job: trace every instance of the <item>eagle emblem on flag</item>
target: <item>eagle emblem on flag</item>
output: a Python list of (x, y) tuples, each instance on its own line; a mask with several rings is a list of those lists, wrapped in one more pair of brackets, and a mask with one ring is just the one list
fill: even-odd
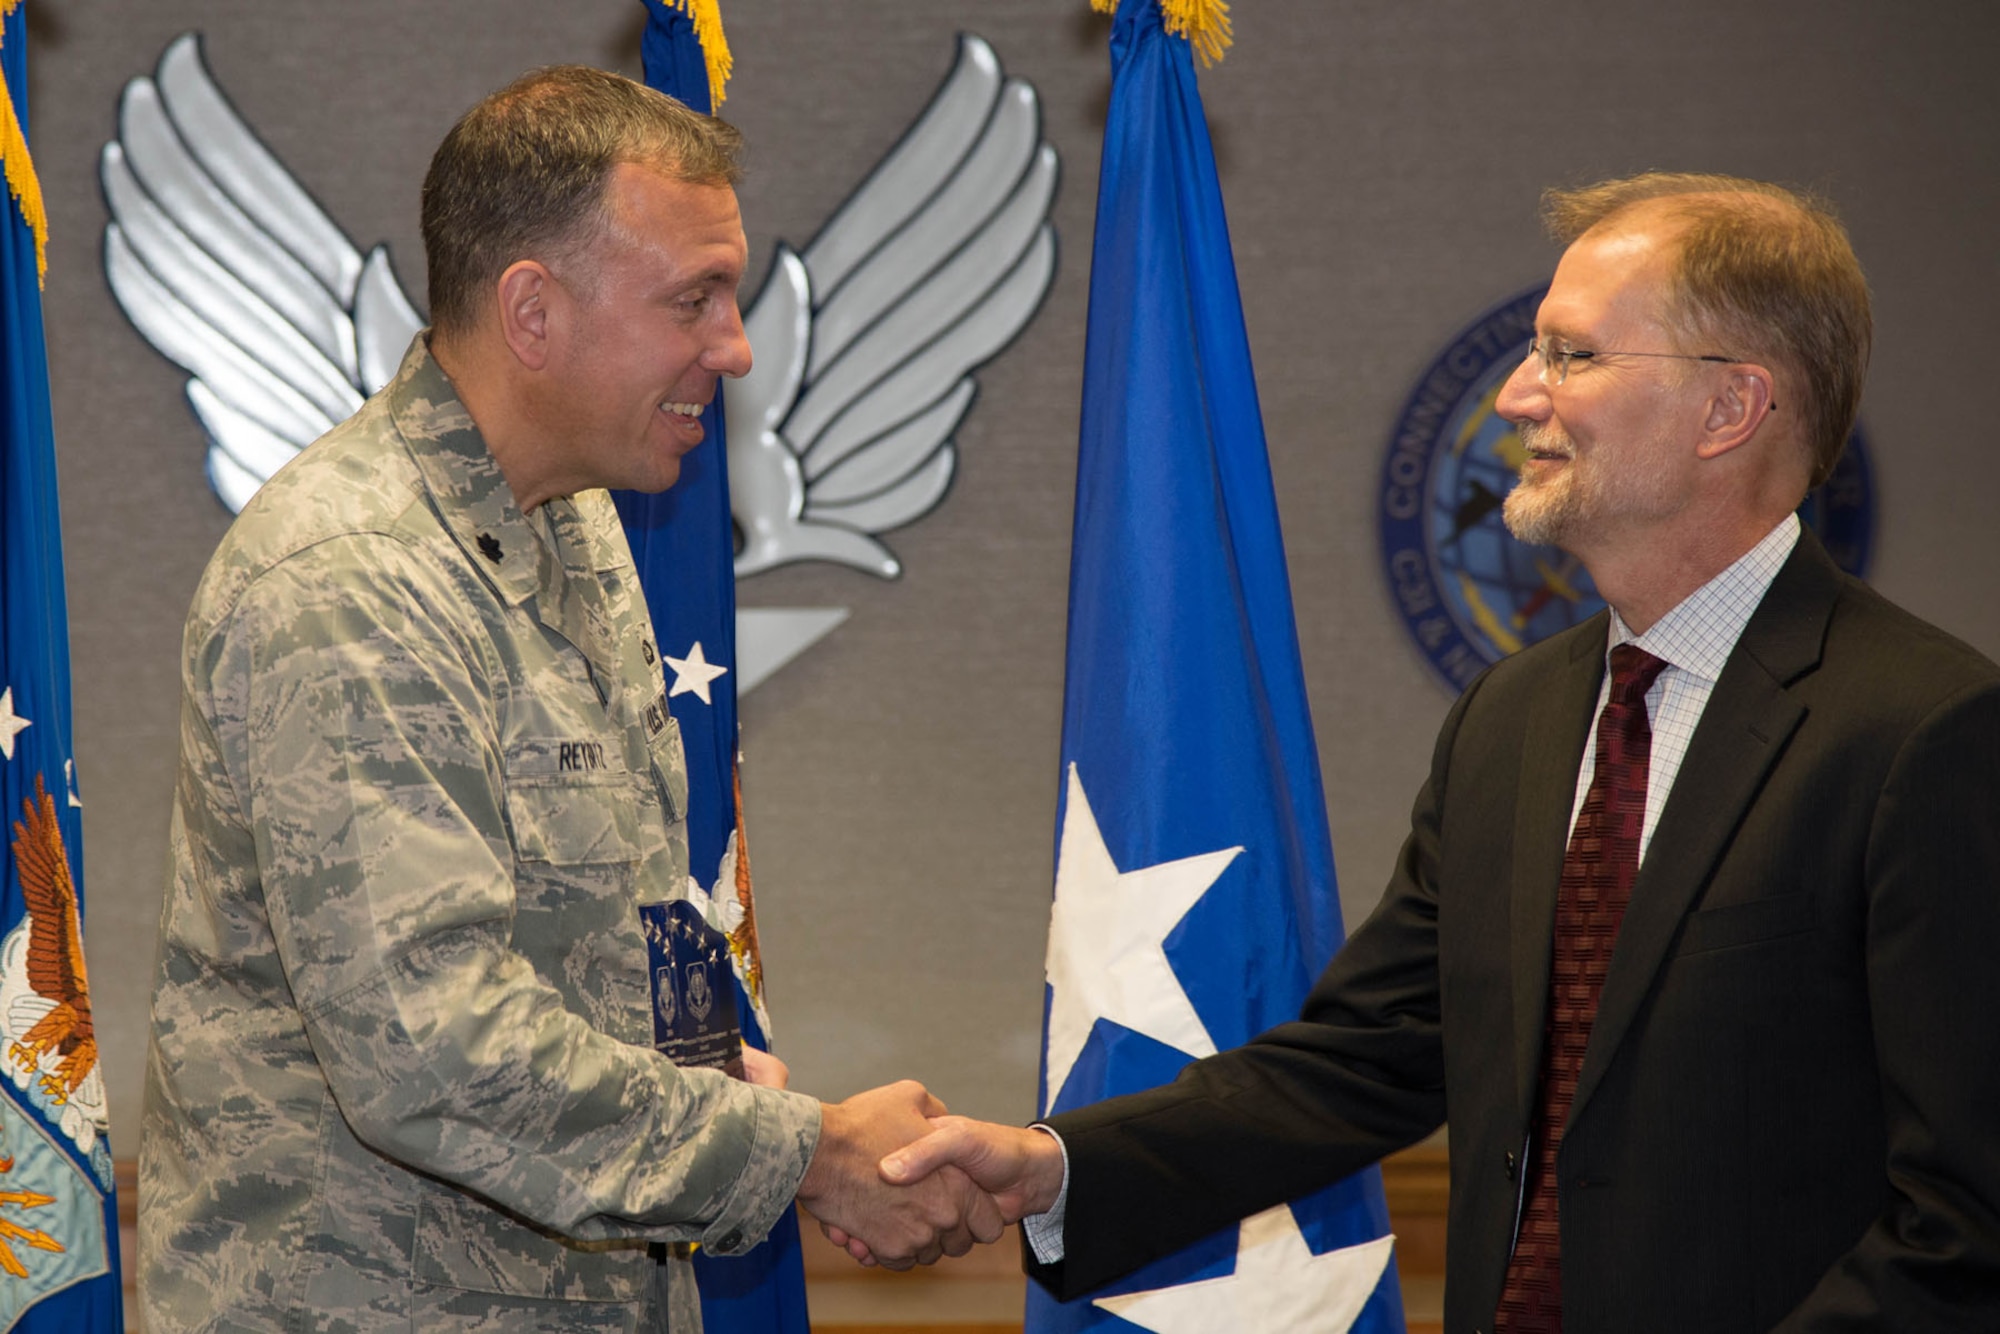
[(22, 817), (13, 822), (12, 847), (25, 913), (0, 942), (0, 1061), (9, 1076), (90, 1161), (108, 1188), (111, 1166), (102, 1145), (109, 1124), (98, 1059), (75, 887), (52, 796), (38, 773), (33, 798), (22, 800)]

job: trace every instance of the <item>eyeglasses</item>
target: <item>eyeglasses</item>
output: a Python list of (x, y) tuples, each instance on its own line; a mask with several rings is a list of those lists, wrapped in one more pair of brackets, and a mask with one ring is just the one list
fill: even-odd
[(1579, 350), (1563, 346), (1551, 347), (1540, 339), (1530, 344), (1529, 355), (1539, 360), (1538, 380), (1546, 387), (1560, 386), (1565, 383), (1573, 361), (1587, 361), (1600, 357), (1637, 357), (1707, 361), (1733, 365), (1737, 359), (1715, 355), (1701, 355), (1648, 352), (1624, 352)]

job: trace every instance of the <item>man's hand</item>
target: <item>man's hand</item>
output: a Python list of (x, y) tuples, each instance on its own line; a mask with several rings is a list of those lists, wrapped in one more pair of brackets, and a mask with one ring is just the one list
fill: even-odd
[(959, 1168), (975, 1185), (993, 1197), (1007, 1224), (1018, 1222), (1022, 1217), (1048, 1211), (1055, 1203), (1063, 1182), (1063, 1156), (1055, 1137), (1039, 1130), (998, 1125), (956, 1116), (933, 1117), (931, 1134), (883, 1158), (879, 1167), (884, 1180), (901, 1185), (914, 1183), (945, 1167)]
[(751, 1084), (780, 1089), (787, 1088), (789, 1077), (788, 1066), (776, 1056), (745, 1043), (741, 1049), (745, 1081)]
[[(1052, 1208), (1063, 1185), (1064, 1163), (1061, 1148), (1053, 1136), (1040, 1130), (1010, 1127), (953, 1116), (933, 1117), (931, 1134), (882, 1158), (879, 1168), (883, 1180), (896, 1185), (912, 1185), (938, 1172), (964, 1174), (974, 1186), (991, 1197), (1005, 1224)], [(865, 1264), (871, 1262), (870, 1247), (860, 1238), (822, 1223), (828, 1238)]]
[(931, 1131), (930, 1118), (944, 1115), (944, 1105), (916, 1082), (905, 1081), (857, 1095), (841, 1103), (823, 1105), (820, 1141), (798, 1192), (799, 1201), (859, 1260), (897, 1270), (932, 1263), (944, 1255), (963, 1255), (976, 1242), (997, 1241), (1004, 1227), (999, 1206), (954, 1167), (926, 1173), (904, 1186), (886, 1182), (878, 1168), (881, 1158)]

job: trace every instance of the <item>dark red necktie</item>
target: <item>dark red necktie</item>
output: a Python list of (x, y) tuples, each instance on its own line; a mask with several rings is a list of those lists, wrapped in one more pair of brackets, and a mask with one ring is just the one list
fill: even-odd
[(1556, 1161), (1608, 965), (1638, 867), (1645, 808), (1652, 732), (1644, 701), (1647, 690), (1667, 664), (1629, 643), (1610, 650), (1612, 686), (1598, 723), (1594, 772), (1567, 847), (1559, 885), (1543, 1056), (1521, 1222), (1496, 1316), (1497, 1334), (1562, 1334), (1560, 1237)]

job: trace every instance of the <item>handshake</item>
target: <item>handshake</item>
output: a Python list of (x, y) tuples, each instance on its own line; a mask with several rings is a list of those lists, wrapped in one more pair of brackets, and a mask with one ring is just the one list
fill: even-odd
[(899, 1270), (968, 1252), (974, 1243), (996, 1242), (1005, 1226), (1052, 1207), (1063, 1184), (1064, 1162), (1058, 1141), (1042, 1131), (998, 1125), (945, 1115), (945, 1106), (916, 1081), (904, 1081), (823, 1106), (821, 1137), (796, 1195), (830, 1239), (860, 1262)]

